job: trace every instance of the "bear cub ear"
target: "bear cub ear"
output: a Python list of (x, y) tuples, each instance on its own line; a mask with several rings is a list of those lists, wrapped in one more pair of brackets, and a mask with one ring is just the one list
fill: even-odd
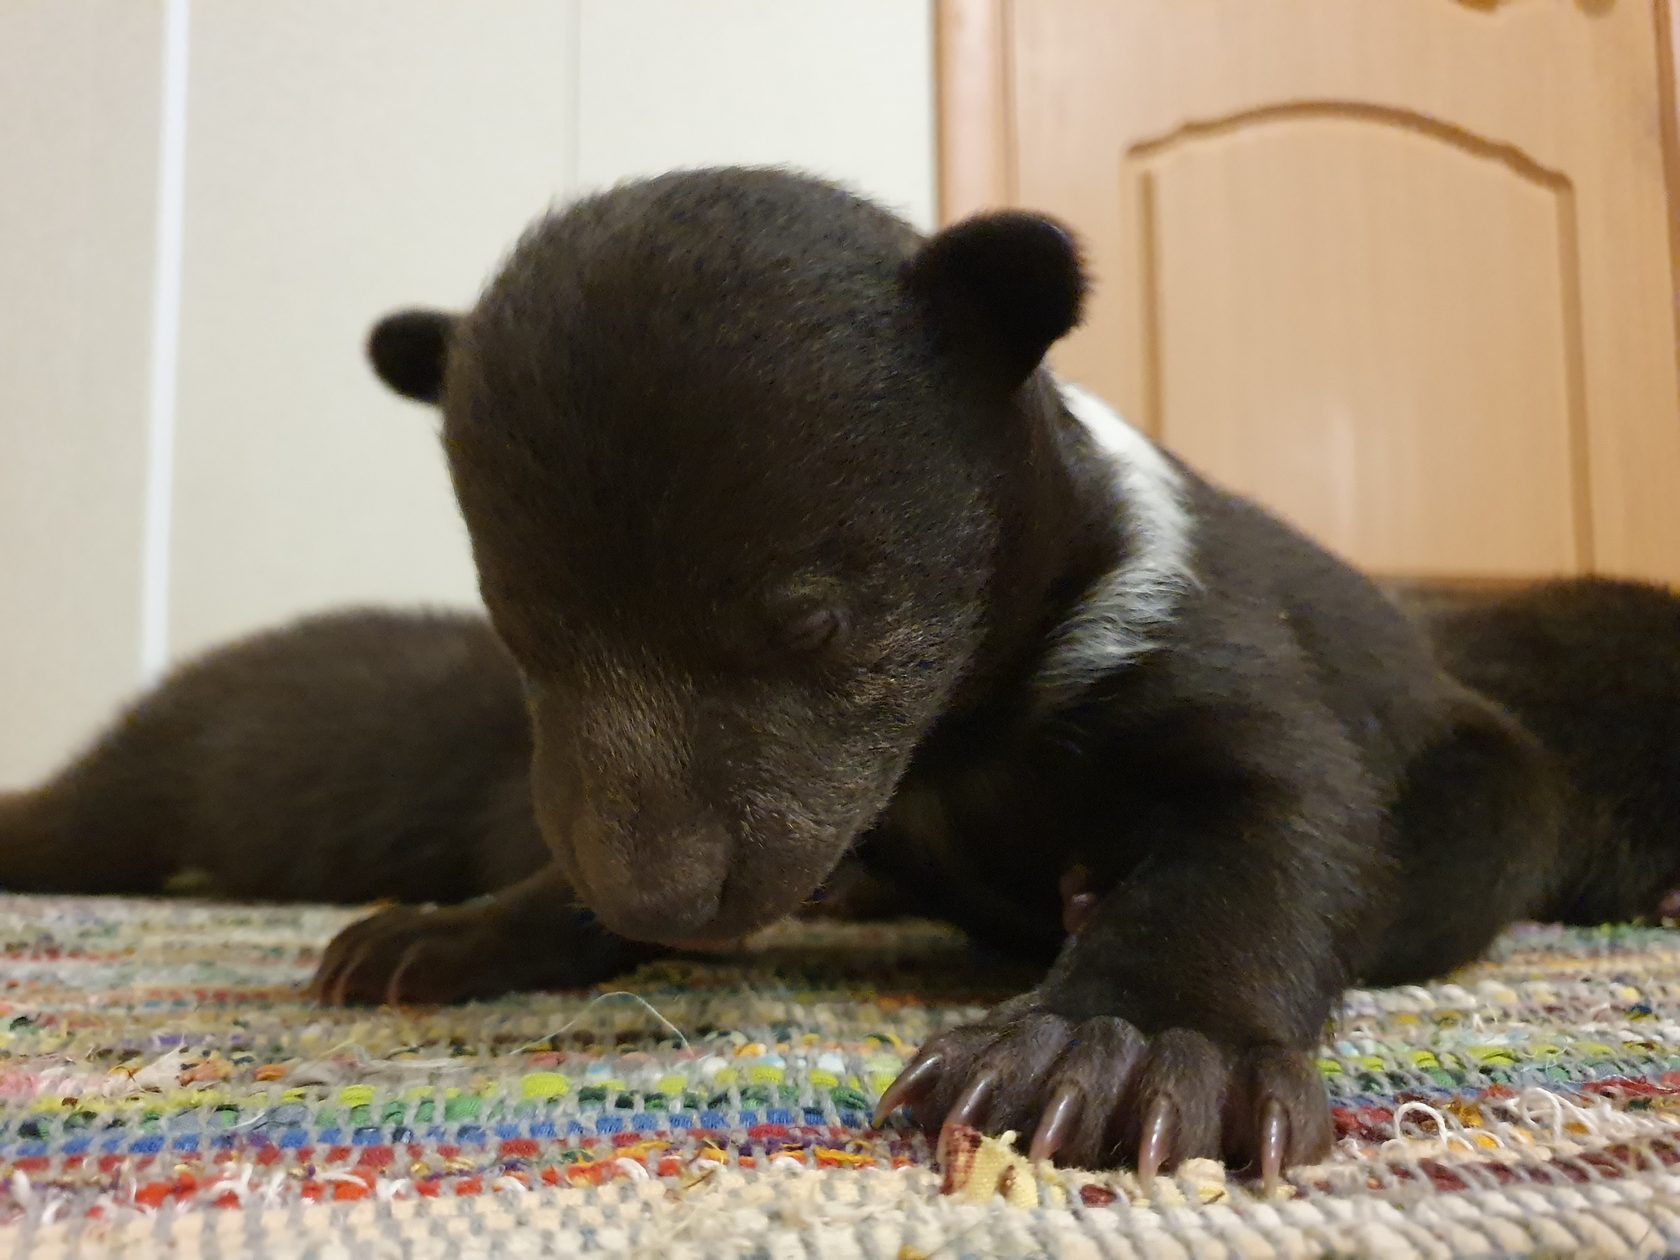
[(416, 401), (435, 404), (442, 399), (448, 349), (457, 317), (441, 311), (416, 309), (396, 312), (382, 318), (371, 331), (367, 345), (368, 357), (381, 380), (396, 393)]
[(903, 279), (909, 291), (925, 303), (945, 344), (1008, 389), (1015, 389), (1035, 369), (1051, 345), (1078, 324), (1088, 287), (1078, 247), (1070, 232), (1049, 218), (1020, 211), (997, 211), (971, 217), (931, 237), (907, 263)]

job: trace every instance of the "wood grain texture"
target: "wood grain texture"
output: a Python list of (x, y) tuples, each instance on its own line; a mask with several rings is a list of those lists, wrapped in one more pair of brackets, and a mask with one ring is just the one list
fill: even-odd
[(1667, 4), (1624, 0), (1483, 5), (1395, 0), (1279, 0), (1233, 7), (1214, 0), (1065, 0), (1008, 6), (1000, 66), (1010, 112), (1011, 200), (1057, 214), (1080, 228), (1098, 276), (1089, 322), (1058, 353), (1058, 364), (1217, 478), (1270, 503), (1355, 560), (1385, 572), (1499, 577), (1591, 569), (1680, 580), (1680, 379), (1675, 350), (1672, 33)]
[(1011, 133), (1010, 79), (1006, 34), (1010, 0), (937, 0), (935, 8), (936, 107), (939, 154), (938, 211), (940, 224), (948, 224), (987, 207), (1011, 203), (1014, 144)]
[[(1138, 301), (1146, 403), (1139, 417), (1200, 468), (1280, 505), (1307, 531), (1388, 572), (1429, 570), (1436, 555), (1473, 553), (1480, 572), (1570, 572), (1589, 559), (1590, 508), (1575, 491), (1586, 483), (1579, 389), (1573, 190), (1561, 176), (1427, 119), (1355, 104), (1328, 102), (1252, 111), (1210, 126), (1186, 128), (1135, 147), (1123, 165), (1142, 223), (1143, 273), (1156, 288)], [(1509, 457), (1523, 451), (1522, 474), (1510, 472)], [(1256, 423), (1256, 403), (1276, 412)], [(1504, 430), (1484, 421), (1509, 416)]]
[[(1680, 19), (1674, 0), (1653, 0), (1658, 56), (1658, 83), (1661, 137), (1668, 211), (1670, 276), (1678, 324), (1680, 320), (1680, 85)], [(1680, 383), (1680, 326), (1673, 343), (1677, 365), (1676, 378)]]

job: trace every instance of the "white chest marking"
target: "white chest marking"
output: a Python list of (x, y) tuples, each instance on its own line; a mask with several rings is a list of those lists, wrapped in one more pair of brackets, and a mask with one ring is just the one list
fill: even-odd
[(1048, 712), (1075, 700), (1088, 686), (1157, 647), (1161, 632), (1171, 621), (1183, 592), (1195, 583), (1191, 568), (1192, 518), (1184, 502), (1182, 478), (1158, 448), (1098, 398), (1073, 385), (1059, 384), (1064, 402), (1110, 459), (1121, 513), (1114, 527), (1124, 535), (1124, 556), (1120, 564), (1090, 589), (1061, 628), (1033, 682), (1040, 704)]

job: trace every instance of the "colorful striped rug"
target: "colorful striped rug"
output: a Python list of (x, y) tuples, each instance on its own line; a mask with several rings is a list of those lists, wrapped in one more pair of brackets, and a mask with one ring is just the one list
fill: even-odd
[(1656, 1254), (1680, 1250), (1680, 938), (1660, 929), (1521, 929), (1503, 940), (1494, 960), (1437, 985), (1350, 994), (1320, 1063), (1335, 1104), (1340, 1146), (1326, 1165), (1298, 1170), (1274, 1198), (1214, 1163), (1194, 1162), (1144, 1195), (1131, 1175), (1035, 1171), (1003, 1144), (964, 1134), (938, 1170), (926, 1143), (899, 1130), (871, 1131), (869, 1107), (918, 1041), (1019, 982), (935, 925), (790, 924), (735, 959), (650, 965), (599, 993), (539, 995), (446, 1010), (323, 1011), (297, 999), (317, 949), (348, 916), (342, 910), (210, 906), (191, 902), (0, 897), (0, 1253), (34, 1257), (105, 1255), (382, 1257), (572, 1255), (872, 1257), (899, 1260), (1014, 1255), (1082, 1256)]

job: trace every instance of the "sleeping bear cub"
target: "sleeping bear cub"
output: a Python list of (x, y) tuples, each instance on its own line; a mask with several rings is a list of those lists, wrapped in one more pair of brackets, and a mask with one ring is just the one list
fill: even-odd
[(523, 672), (533, 724), (534, 808), (553, 862), (486, 906), (429, 917), (398, 911), (353, 926), (327, 954), (320, 980), (354, 994), (379, 994), (399, 968), (415, 996), (455, 997), (427, 974), (531, 975), (535, 954), (561, 971), (580, 931), (670, 945), (732, 937), (795, 910), (848, 853), (911, 891), (920, 907), (1049, 964), (1037, 988), (927, 1045), (880, 1102), (931, 1128), (959, 1122), (1031, 1133), (1032, 1156), (1094, 1166), (1134, 1159), (1142, 1176), (1196, 1154), (1253, 1162), (1266, 1179), (1329, 1148), (1329, 1109), (1309, 1054), (1342, 988), (1430, 977), (1472, 958), (1517, 916), (1595, 919), (1650, 911), (1675, 879), (1680, 800), (1680, 604), (1653, 588), (1587, 582), (1541, 589), (1493, 608), (1437, 609), (1432, 636), (1356, 572), (1254, 505), (1211, 485), (1042, 366), (1046, 350), (1078, 322), (1087, 279), (1069, 233), (1031, 213), (988, 213), (923, 239), (895, 217), (833, 186), (777, 170), (714, 169), (627, 185), (540, 220), (467, 315), (400, 312), (375, 328), (370, 354), (389, 385), (442, 407), (444, 444), (493, 623)]
[(1652, 588), (1579, 582), (1487, 609), (1441, 611), (1434, 641), (1369, 581), (1259, 508), (1208, 483), (1043, 367), (1045, 352), (1078, 322), (1087, 279), (1069, 232), (1031, 213), (988, 213), (923, 239), (895, 217), (834, 186), (776, 170), (716, 169), (628, 184), (542, 219), (466, 315), (404, 311), (378, 325), (369, 349), (393, 388), (442, 407), (443, 440), (492, 622), (523, 673), (533, 727), (532, 798), (551, 864), (484, 905), (427, 916), (397, 909), (354, 926), (328, 951), (321, 982), (378, 996), (399, 968), (410, 997), (457, 997), (427, 977), (563, 974), (581, 933), (670, 946), (734, 937), (796, 910), (848, 853), (977, 936), (1047, 959), (1039, 986), (926, 1046), (880, 1102), (930, 1128), (959, 1122), (1031, 1134), (1031, 1154), (1089, 1166), (1134, 1161), (1143, 1175), (1198, 1154), (1252, 1162), (1266, 1179), (1329, 1148), (1329, 1109), (1310, 1054), (1343, 987), (1421, 979), (1467, 961), (1518, 916), (1596, 919), (1650, 911), (1677, 877), (1680, 604)]
[(977, 937), (1045, 960), (1041, 984), (927, 1045), (880, 1102), (932, 1130), (954, 1123), (1029, 1133), (1032, 1156), (1092, 1167), (1134, 1162), (1144, 1178), (1190, 1156), (1226, 1156), (1267, 1178), (1329, 1150), (1330, 1112), (1311, 1054), (1344, 987), (1424, 979), (1472, 959), (1513, 918), (1589, 921), (1653, 912), (1680, 872), (1680, 603), (1653, 587), (1594, 581), (1554, 584), (1493, 602), (1447, 601), (1414, 618), (1352, 569), (1253, 504), (1211, 485), (1042, 364), (1046, 351), (1078, 322), (1087, 281), (1069, 232), (1032, 213), (987, 213), (924, 239), (892, 215), (831, 185), (777, 170), (715, 169), (631, 183), (541, 219), (469, 313), (400, 312), (378, 324), (370, 345), (377, 371), (400, 393), (441, 406), (445, 447), (493, 626), (518, 669), (530, 717), (530, 786), (547, 865), (484, 901), (427, 912), (400, 906), (353, 925), (329, 947), (315, 985), (324, 996), (450, 1000), (516, 986), (591, 981), (649, 950), (731, 939), (797, 910), (847, 857)]

